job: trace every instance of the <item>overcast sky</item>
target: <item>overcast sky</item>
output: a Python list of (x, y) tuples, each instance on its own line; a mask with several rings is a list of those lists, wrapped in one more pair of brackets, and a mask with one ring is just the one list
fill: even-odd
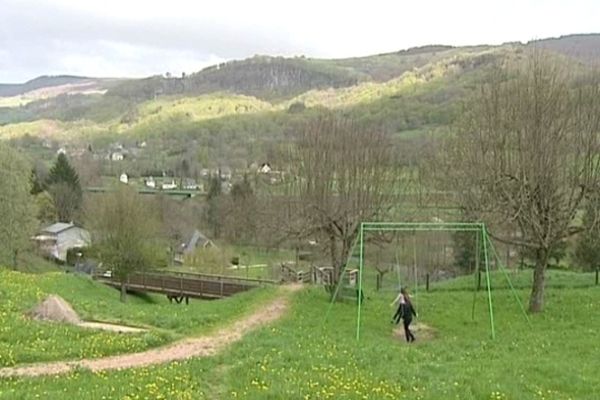
[(256, 54), (283, 55), (304, 55), (314, 57), (342, 57), (367, 55), (429, 44), (467, 45), (472, 44), (498, 44), (509, 41), (524, 41), (573, 33), (600, 32), (600, 0), (508, 0), (498, 1), (474, 0), (362, 0), (294, 0), (161, 0), (0, 0), (0, 82), (21, 82), (43, 74), (73, 74), (91, 76), (137, 77), (170, 72), (177, 74), (195, 71), (223, 60), (244, 58)]

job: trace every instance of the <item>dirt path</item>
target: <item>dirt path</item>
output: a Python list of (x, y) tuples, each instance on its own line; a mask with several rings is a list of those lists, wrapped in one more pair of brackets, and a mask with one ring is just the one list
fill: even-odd
[(288, 285), (282, 290), (286, 291), (276, 299), (253, 313), (207, 336), (185, 339), (160, 348), (137, 353), (126, 354), (96, 359), (85, 359), (77, 361), (64, 361), (34, 364), (25, 366), (0, 369), (0, 377), (31, 377), (66, 373), (77, 368), (83, 368), (96, 371), (122, 369), (147, 366), (198, 357), (210, 356), (215, 354), (230, 344), (240, 340), (248, 332), (282, 317), (288, 306), (288, 293), (300, 289), (302, 285)]

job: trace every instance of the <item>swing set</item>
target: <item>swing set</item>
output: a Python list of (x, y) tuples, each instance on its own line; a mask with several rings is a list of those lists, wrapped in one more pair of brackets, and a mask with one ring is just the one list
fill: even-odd
[[(325, 319), (327, 319), (335, 302), (342, 298), (343, 293), (348, 293), (347, 279), (348, 267), (352, 258), (358, 258), (357, 279), (356, 284), (358, 288), (353, 288), (356, 295), (357, 312), (356, 323), (356, 339), (360, 341), (361, 323), (361, 315), (364, 301), (363, 290), (363, 285), (365, 265), (365, 250), (366, 234), (370, 233), (401, 232), (408, 232), (414, 235), (418, 232), (471, 232), (475, 235), (477, 251), (474, 275), (475, 279), (472, 318), (475, 319), (475, 305), (477, 297), (478, 284), (482, 263), (485, 277), (487, 296), (487, 302), (490, 318), (490, 332), (492, 340), (496, 338), (496, 333), (494, 317), (490, 270), (491, 261), (495, 261), (497, 267), (503, 274), (527, 322), (531, 323), (523, 304), (510, 279), (509, 275), (500, 258), (489, 235), (484, 223), (474, 223), (458, 222), (454, 223), (410, 222), (362, 222), (352, 250), (339, 278), (332, 296)], [(418, 310), (418, 288), (416, 236), (413, 236), (414, 240), (413, 247), (413, 265), (415, 304)], [(401, 282), (398, 255), (396, 251), (396, 267), (399, 287)]]

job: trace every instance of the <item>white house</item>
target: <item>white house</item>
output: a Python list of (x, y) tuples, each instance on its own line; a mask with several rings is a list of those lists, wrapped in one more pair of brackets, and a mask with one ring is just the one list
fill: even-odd
[(269, 174), (272, 170), (272, 169), (269, 163), (263, 163), (259, 169), (258, 172), (264, 174)]
[(80, 248), (88, 246), (91, 242), (89, 232), (71, 223), (56, 223), (41, 230), (33, 239), (41, 252), (48, 256), (59, 260), (66, 261), (67, 257), (67, 251), (72, 248)]
[(162, 189), (165, 190), (172, 190), (177, 188), (177, 186), (173, 179), (169, 181), (166, 181), (162, 183)]
[(149, 188), (154, 189), (156, 188), (156, 183), (153, 177), (149, 177), (145, 179), (145, 186)]
[(122, 173), (119, 178), (119, 180), (121, 183), (128, 184), (128, 175), (126, 173)]
[(182, 188), (186, 190), (201, 190), (201, 186), (198, 184), (197, 184), (195, 180), (188, 178), (183, 181), (183, 183)]
[(112, 154), (111, 152), (110, 159), (112, 161), (121, 161), (125, 158), (124, 157), (123, 153), (119, 152), (113, 152)]

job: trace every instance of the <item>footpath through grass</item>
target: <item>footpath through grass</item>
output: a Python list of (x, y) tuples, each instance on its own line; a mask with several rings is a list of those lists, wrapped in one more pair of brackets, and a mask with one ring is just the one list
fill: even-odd
[[(81, 370), (67, 376), (32, 379), (13, 379), (0, 381), (0, 399), (36, 398), (125, 399), (475, 399), (596, 399), (600, 390), (600, 353), (596, 335), (600, 328), (600, 287), (582, 288), (550, 288), (547, 294), (547, 308), (545, 314), (533, 316), (530, 327), (521, 314), (510, 292), (506, 290), (493, 291), (498, 338), (491, 341), (485, 292), (478, 293), (475, 322), (471, 318), (472, 292), (457, 290), (419, 293), (415, 300), (419, 306), (420, 321), (435, 329), (436, 338), (429, 341), (418, 340), (414, 345), (407, 345), (392, 334), (393, 328), (389, 321), (392, 314), (390, 293), (367, 292), (361, 342), (355, 341), (356, 308), (351, 304), (336, 304), (328, 322), (323, 324), (328, 299), (321, 288), (311, 288), (294, 295), (291, 312), (278, 323), (254, 332), (218, 356), (148, 368), (96, 374)], [(520, 290), (519, 295), (525, 301), (529, 290)]]
[[(93, 281), (86, 277), (60, 273), (32, 275), (0, 269), (0, 367), (36, 362), (100, 357), (114, 354), (135, 352), (167, 343), (184, 336), (203, 334), (235, 320), (275, 296), (276, 289), (258, 289), (226, 299), (214, 301), (191, 300), (189, 305), (170, 304), (165, 297), (152, 295), (138, 296), (129, 295), (127, 304), (120, 303), (118, 291)], [(43, 322), (30, 319), (25, 314), (49, 294), (58, 294), (71, 304), (83, 319), (146, 327), (149, 331), (138, 334), (123, 334), (87, 329), (65, 324)]]

